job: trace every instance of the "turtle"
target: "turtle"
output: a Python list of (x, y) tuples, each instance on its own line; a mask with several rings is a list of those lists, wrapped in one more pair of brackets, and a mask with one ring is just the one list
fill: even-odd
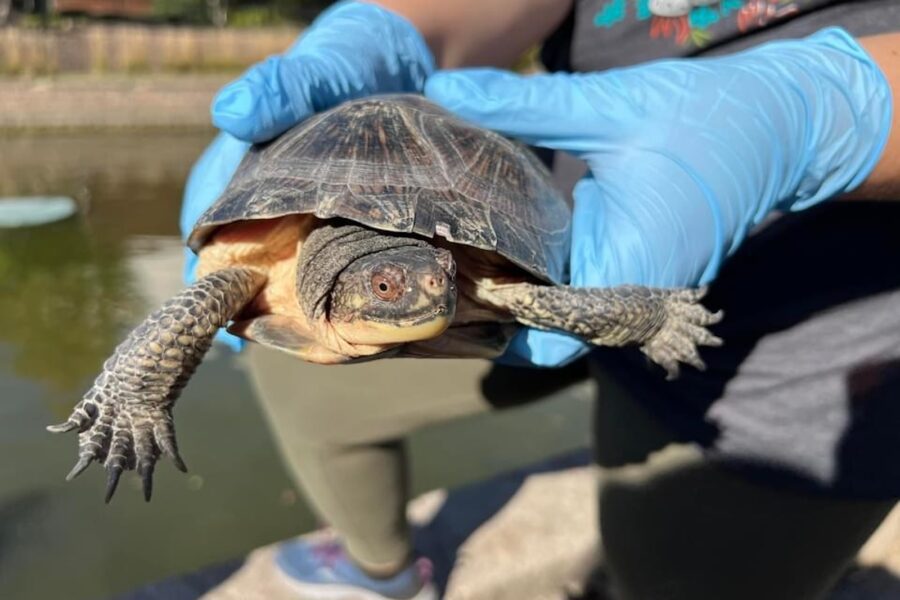
[(54, 433), (78, 430), (78, 460), (66, 479), (70, 481), (96, 460), (107, 469), (106, 502), (112, 498), (122, 472), (136, 469), (149, 502), (155, 465), (162, 454), (187, 471), (176, 442), (172, 411), (175, 402), (220, 329), (311, 362), (333, 364), (390, 357), (495, 357), (501, 354), (517, 329), (524, 326), (564, 331), (600, 346), (636, 345), (671, 378), (677, 376), (680, 362), (704, 369), (696, 346), (722, 344), (707, 328), (723, 317), (701, 305), (704, 288), (653, 288), (631, 285), (603, 288), (566, 286), (572, 215), (570, 204), (554, 185), (546, 167), (527, 147), (464, 121), (419, 95), (397, 94), (351, 100), (307, 119), (272, 141), (251, 147), (223, 193), (196, 223), (186, 242), (199, 256), (197, 279), (141, 322), (116, 349), (67, 421), (47, 428)]

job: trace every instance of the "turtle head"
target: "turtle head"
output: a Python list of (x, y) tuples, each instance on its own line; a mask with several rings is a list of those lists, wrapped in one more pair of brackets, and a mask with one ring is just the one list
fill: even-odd
[(430, 339), (438, 336), (448, 328), (454, 316), (456, 304), (455, 264), (450, 251), (435, 247), (421, 239), (373, 230), (353, 224), (327, 222), (311, 232), (302, 246), (297, 275), (297, 295), (301, 308), (312, 325), (318, 343), (342, 355), (353, 356), (369, 355), (405, 343)]
[(428, 246), (411, 245), (387, 249), (356, 259), (340, 273), (332, 289), (330, 305), (330, 323), (339, 336), (349, 343), (373, 345), (404, 343), (434, 338), (446, 330), (453, 318), (456, 304), (455, 265), (450, 251)]

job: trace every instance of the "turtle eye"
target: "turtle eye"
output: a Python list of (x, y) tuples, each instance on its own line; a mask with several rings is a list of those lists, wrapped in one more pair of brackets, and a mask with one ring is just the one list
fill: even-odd
[(380, 299), (386, 301), (393, 301), (399, 298), (403, 292), (403, 287), (396, 277), (392, 277), (386, 273), (377, 273), (372, 276), (371, 283), (371, 287), (374, 294)]

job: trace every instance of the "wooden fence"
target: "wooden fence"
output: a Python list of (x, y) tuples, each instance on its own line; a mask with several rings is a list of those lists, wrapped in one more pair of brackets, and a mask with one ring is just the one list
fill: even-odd
[(45, 30), (9, 27), (0, 29), (0, 75), (46, 75), (83, 72), (97, 73), (208, 72), (237, 71), (272, 54), (279, 53), (291, 44), (299, 33), (298, 29), (287, 27), (248, 29), (226, 29), (190, 27), (104, 24)]

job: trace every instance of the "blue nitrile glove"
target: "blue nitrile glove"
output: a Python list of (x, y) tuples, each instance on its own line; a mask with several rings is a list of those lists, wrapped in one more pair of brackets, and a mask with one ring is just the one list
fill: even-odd
[(284, 55), (272, 57), (250, 69), (237, 80), (221, 90), (212, 106), (213, 123), (220, 129), (244, 140), (255, 142), (271, 139), (314, 113), (350, 99), (377, 93), (421, 91), (425, 79), (434, 69), (434, 59), (420, 33), (406, 19), (376, 5), (358, 2), (341, 2), (320, 15)]
[[(725, 258), (739, 246), (751, 228), (773, 210), (799, 210), (858, 186), (872, 172), (889, 134), (892, 108), (890, 90), (882, 72), (858, 44), (841, 29), (828, 29), (802, 40), (776, 42), (724, 58), (664, 61), (596, 74), (520, 76), (496, 70), (476, 69), (434, 74), (426, 84), (426, 95), (466, 119), (537, 146), (567, 151), (586, 160), (591, 173), (576, 186), (570, 283), (581, 286), (610, 286), (627, 283), (666, 287), (703, 285), (713, 279)], [(586, 352), (584, 343), (562, 334), (525, 330), (513, 341), (507, 359), (546, 367), (563, 364)]]
[[(434, 71), (434, 59), (423, 38), (411, 23), (396, 14), (375, 5), (358, 2), (342, 2), (322, 13), (284, 55), (272, 57), (250, 69), (238, 79), (222, 89), (213, 102), (212, 117), (214, 124), (223, 131), (207, 149), (193, 168), (186, 186), (180, 223), (183, 236), (187, 236), (197, 219), (223, 191), (251, 142), (268, 140), (313, 114), (349, 99), (377, 93), (421, 91), (427, 76)], [(194, 281), (197, 258), (189, 249), (186, 254), (185, 280)], [(242, 348), (243, 340), (221, 331), (218, 338), (236, 349)]]
[[(182, 236), (185, 240), (198, 219), (221, 194), (234, 174), (240, 162), (250, 146), (248, 142), (241, 141), (225, 133), (220, 133), (206, 149), (192, 168), (186, 183), (179, 223)], [(184, 280), (191, 284), (196, 278), (196, 272), (198, 257), (191, 249), (185, 248)], [(215, 339), (236, 351), (242, 349), (245, 341), (220, 329)]]

